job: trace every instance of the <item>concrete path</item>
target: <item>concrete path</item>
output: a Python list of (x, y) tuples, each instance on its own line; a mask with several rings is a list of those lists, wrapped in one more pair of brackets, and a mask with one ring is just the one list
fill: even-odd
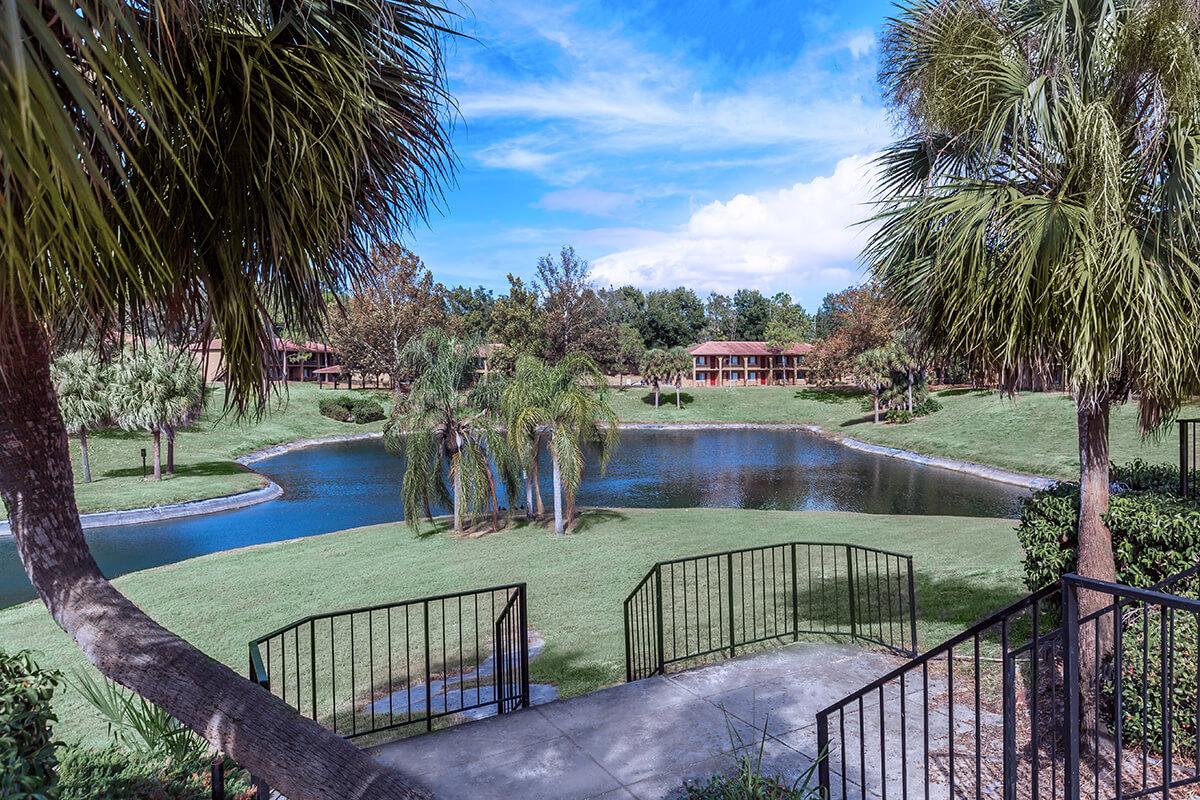
[(815, 716), (818, 711), (901, 663), (897, 659), (850, 646), (801, 644), (608, 689), (379, 746), (372, 751), (376, 757), (423, 781), (439, 800), (582, 800), (586, 798), (658, 800), (678, 791), (685, 780), (702, 779), (732, 768), (738, 747), (757, 747), (766, 735), (763, 772), (797, 777), (811, 767), (816, 756)]

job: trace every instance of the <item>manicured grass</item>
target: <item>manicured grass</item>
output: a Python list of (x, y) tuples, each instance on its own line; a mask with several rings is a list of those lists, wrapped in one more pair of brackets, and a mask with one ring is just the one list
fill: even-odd
[[(110, 430), (95, 432), (88, 438), (93, 480), (90, 484), (76, 482), (76, 498), (82, 512), (138, 508), (232, 494), (257, 488), (265, 483), (259, 475), (233, 461), (236, 457), (266, 447), (298, 439), (382, 430), (383, 422), (360, 425), (339, 422), (319, 415), (318, 399), (341, 394), (330, 390), (319, 390), (314, 383), (293, 383), (271, 403), (269, 411), (259, 419), (237, 421), (232, 413), (224, 414), (224, 390), (218, 384), (210, 395), (205, 413), (192, 425), (176, 434), (176, 473), (158, 482), (143, 480), (140, 450), (146, 448), (149, 463), (151, 440), (149, 432)], [(72, 462), (78, 476), (79, 452), (77, 439), (71, 438)], [(374, 393), (387, 405), (387, 392)], [(165, 467), (165, 440), (162, 453)], [(0, 505), (0, 518), (6, 513)]]
[[(918, 579), (919, 637), (925, 648), (1018, 596), (1021, 591), (1020, 551), (1010, 521), (978, 518), (894, 517), (838, 513), (687, 509), (683, 510), (608, 510), (587, 513), (577, 532), (557, 541), (542, 527), (525, 527), (473, 540), (456, 539), (442, 532), (418, 537), (401, 524), (384, 525), (212, 555), (122, 577), (115, 583), (154, 618), (241, 673), (245, 670), (247, 641), (304, 615), (516, 581), (529, 582), (529, 624), (547, 640), (546, 650), (531, 664), (531, 680), (554, 683), (565, 696), (581, 693), (624, 679), (622, 600), (656, 560), (742, 547), (797, 540), (845, 542), (879, 546), (914, 555)], [(0, 611), (0, 639), (6, 650), (36, 649), (41, 664), (70, 673), (87, 666), (74, 646), (36, 601)], [(57, 703), (62, 736), (99, 742), (105, 730), (70, 687), (63, 689)]]
[[(1059, 393), (1026, 393), (1012, 399), (993, 391), (949, 390), (935, 394), (943, 410), (905, 425), (875, 424), (864, 410), (862, 393), (795, 387), (690, 388), (683, 392), (684, 408), (676, 410), (673, 391), (663, 392), (661, 407), (655, 410), (649, 390), (631, 388), (611, 393), (610, 400), (623, 420), (642, 422), (731, 422), (815, 424), (829, 432), (879, 444), (1052, 477), (1069, 478), (1078, 476), (1078, 449), (1072, 399)], [(1120, 463), (1137, 458), (1178, 464), (1178, 447), (1174, 429), (1146, 441), (1138, 433), (1136, 406), (1130, 404), (1114, 409), (1111, 426), (1113, 460)], [(1200, 407), (1191, 406), (1184, 415), (1200, 415)]]

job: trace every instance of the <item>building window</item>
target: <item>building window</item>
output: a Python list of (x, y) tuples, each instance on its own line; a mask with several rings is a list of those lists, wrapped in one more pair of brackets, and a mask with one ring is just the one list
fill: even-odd
[(748, 380), (754, 381), (757, 380), (758, 373), (756, 371), (752, 371), (748, 373)]
[(753, 355), (748, 357), (748, 364), (753, 365), (758, 365), (758, 357)]
[(736, 356), (731, 356), (729, 361), (730, 365), (738, 365), (740, 362), (740, 357), (735, 355)]
[(705, 366), (707, 363), (706, 356), (701, 355), (696, 357), (696, 362), (698, 366)]

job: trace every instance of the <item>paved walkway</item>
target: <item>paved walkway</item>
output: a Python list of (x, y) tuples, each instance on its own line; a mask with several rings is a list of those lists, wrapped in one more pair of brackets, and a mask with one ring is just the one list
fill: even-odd
[(758, 746), (766, 730), (763, 771), (796, 777), (808, 769), (816, 757), (815, 715), (819, 710), (864, 685), (901, 662), (896, 659), (850, 646), (801, 644), (686, 671), (627, 684), (382, 745), (373, 751), (377, 758), (422, 780), (439, 800), (583, 800), (587, 798), (659, 800), (677, 791), (687, 779), (702, 779), (731, 768), (737, 746)]

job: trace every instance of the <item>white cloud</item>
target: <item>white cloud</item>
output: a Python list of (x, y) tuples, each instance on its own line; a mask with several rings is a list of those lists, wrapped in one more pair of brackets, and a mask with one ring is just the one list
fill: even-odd
[(701, 291), (731, 291), (742, 287), (790, 291), (794, 294), (815, 294), (827, 287), (840, 288), (853, 280), (857, 271), (857, 258), (868, 232), (859, 223), (871, 213), (872, 179), (869, 156), (853, 156), (840, 161), (832, 173), (776, 191), (756, 194), (740, 194), (725, 202), (713, 202), (694, 212), (684, 227), (671, 231), (641, 233), (642, 243), (594, 260), (593, 274), (600, 283), (618, 285), (629, 283), (647, 288), (661, 288), (685, 285)]
[(854, 58), (862, 58), (870, 54), (874, 48), (875, 42), (873, 33), (869, 31), (864, 31), (852, 35), (847, 42), (846, 47)]
[(574, 212), (598, 216), (614, 216), (634, 208), (638, 199), (636, 195), (629, 193), (607, 191), (582, 187), (553, 191), (543, 196), (536, 205), (544, 210)]

